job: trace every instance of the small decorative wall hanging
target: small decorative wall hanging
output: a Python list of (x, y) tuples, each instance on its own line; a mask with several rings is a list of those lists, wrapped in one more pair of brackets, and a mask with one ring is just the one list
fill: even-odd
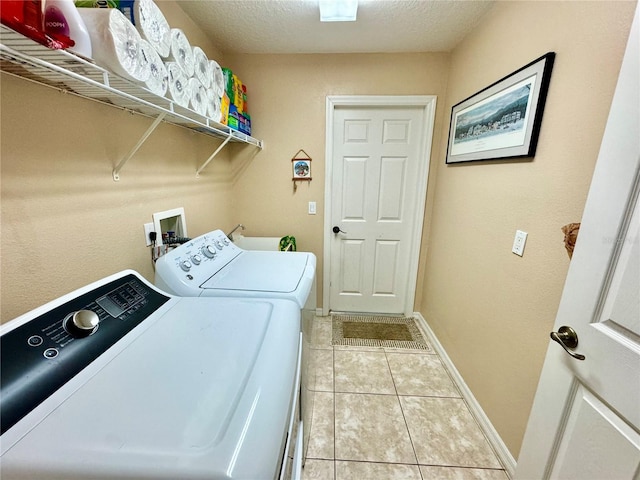
[(523, 157), (531, 157), (535, 155), (555, 54), (550, 52), (513, 73), (457, 104), (452, 108), (448, 146), (446, 160), (447, 164), (485, 160), (502, 160)]
[(294, 192), (297, 188), (297, 182), (302, 181), (312, 181), (311, 172), (311, 163), (312, 159), (302, 148), (293, 156), (292, 161)]

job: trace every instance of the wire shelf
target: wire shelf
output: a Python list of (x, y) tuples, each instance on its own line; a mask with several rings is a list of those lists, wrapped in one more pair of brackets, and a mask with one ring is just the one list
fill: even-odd
[(167, 123), (182, 127), (229, 142), (243, 143), (263, 148), (263, 142), (179, 105), (168, 98), (158, 96), (142, 86), (129, 81), (81, 57), (67, 51), (50, 49), (28, 38), (4, 25), (0, 25), (0, 70), (6, 73), (112, 106), (125, 109), (138, 114), (155, 118)]

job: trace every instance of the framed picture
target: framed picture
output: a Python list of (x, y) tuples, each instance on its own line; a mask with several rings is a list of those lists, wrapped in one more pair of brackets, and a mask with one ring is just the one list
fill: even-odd
[(523, 157), (531, 157), (535, 155), (546, 98), (555, 56), (555, 52), (550, 52), (452, 107), (446, 164), (487, 160), (496, 160)]
[(295, 157), (292, 161), (293, 171), (293, 180), (311, 180), (311, 159), (295, 159)]

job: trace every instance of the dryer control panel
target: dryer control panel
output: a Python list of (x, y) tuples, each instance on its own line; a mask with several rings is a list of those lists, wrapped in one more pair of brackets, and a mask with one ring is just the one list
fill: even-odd
[(8, 323), (0, 339), (0, 405), (1, 435), (10, 428), (148, 317), (170, 299), (146, 285), (133, 274), (128, 274), (76, 297), (14, 328)]

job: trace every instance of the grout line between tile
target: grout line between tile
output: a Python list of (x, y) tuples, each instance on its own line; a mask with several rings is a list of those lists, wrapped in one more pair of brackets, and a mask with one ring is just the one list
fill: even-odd
[(335, 358), (335, 349), (332, 345), (331, 349), (332, 363), (332, 378), (333, 412), (334, 419), (333, 442), (333, 479), (337, 480), (337, 449), (336, 444), (337, 420), (336, 397), (336, 376), (335, 365), (336, 367)]
[(424, 480), (421, 472), (419, 466), (419, 461), (413, 438), (412, 437), (411, 432), (409, 428), (404, 409), (400, 400), (400, 396), (397, 389), (396, 380), (391, 369), (390, 364), (388, 358), (388, 352), (385, 351), (385, 358), (387, 362), (387, 366), (389, 370), (396, 393), (396, 397), (402, 414), (405, 425), (416, 461), (416, 465), (418, 465), (418, 472), (420, 475), (420, 479)]

